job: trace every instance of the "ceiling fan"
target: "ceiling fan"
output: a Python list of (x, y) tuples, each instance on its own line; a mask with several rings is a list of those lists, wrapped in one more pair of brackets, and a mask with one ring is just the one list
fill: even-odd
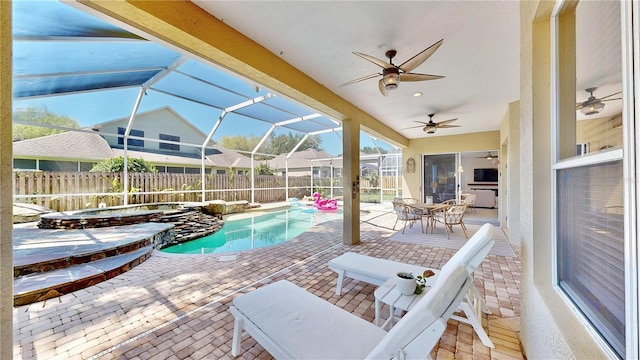
[(593, 115), (599, 113), (603, 109), (605, 105), (602, 101), (621, 100), (621, 98), (610, 98), (610, 97), (621, 94), (621, 92), (617, 92), (606, 96), (601, 98), (597, 98), (592, 94), (596, 91), (597, 87), (593, 87), (591, 88), (587, 88), (585, 91), (589, 93), (590, 95), (586, 101), (576, 103), (576, 110), (581, 112), (585, 115)]
[(411, 58), (400, 65), (393, 64), (393, 58), (397, 55), (397, 50), (388, 50), (384, 55), (389, 59), (388, 63), (375, 57), (357, 52), (352, 53), (379, 66), (382, 68), (382, 73), (377, 73), (365, 76), (340, 85), (344, 86), (373, 78), (382, 75), (382, 79), (378, 81), (379, 89), (383, 96), (387, 96), (388, 91), (396, 89), (401, 81), (419, 81), (432, 80), (444, 78), (444, 76), (415, 73), (410, 72), (424, 62), (439, 48), (443, 41), (442, 39)]
[(411, 127), (408, 129), (422, 127), (424, 131), (428, 134), (433, 134), (439, 128), (448, 128), (461, 127), (457, 125), (448, 125), (452, 122), (456, 121), (458, 119), (456, 118), (438, 122), (434, 122), (432, 119), (435, 114), (429, 114), (429, 122), (414, 121), (423, 125)]
[(485, 156), (480, 156), (476, 158), (480, 158), (489, 160), (498, 159), (498, 155), (497, 153), (494, 157), (491, 152), (487, 152), (489, 153)]

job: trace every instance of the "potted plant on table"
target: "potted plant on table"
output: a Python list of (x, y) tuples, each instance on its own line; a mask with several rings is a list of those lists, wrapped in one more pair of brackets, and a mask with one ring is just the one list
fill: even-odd
[(396, 281), (396, 285), (399, 292), (404, 295), (419, 295), (423, 292), (426, 285), (426, 279), (436, 274), (430, 269), (424, 271), (422, 275), (415, 276), (413, 273), (405, 272), (401, 272), (397, 273)]
[(432, 270), (428, 269), (424, 271), (422, 275), (419, 275), (415, 277), (416, 281), (416, 286), (414, 292), (414, 294), (419, 295), (423, 292), (426, 285), (426, 280), (430, 277), (435, 275), (435, 274)]

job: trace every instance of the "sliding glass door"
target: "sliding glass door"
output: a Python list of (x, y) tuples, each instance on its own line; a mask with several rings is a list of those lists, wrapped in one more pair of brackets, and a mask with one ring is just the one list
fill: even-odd
[(458, 198), (459, 186), (459, 180), (457, 174), (457, 170), (460, 164), (459, 153), (453, 153), (449, 154), (423, 155), (423, 200), (427, 203), (427, 197), (431, 196), (434, 203), (442, 202), (446, 200)]

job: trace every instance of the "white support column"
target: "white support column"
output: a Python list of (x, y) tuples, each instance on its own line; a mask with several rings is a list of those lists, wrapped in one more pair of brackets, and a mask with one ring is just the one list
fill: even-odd
[(201, 187), (202, 195), (201, 197), (203, 202), (205, 201), (206, 189), (205, 165), (206, 153), (206, 147), (219, 127), (221, 123), (224, 119), (228, 111), (223, 110), (210, 131), (206, 138), (203, 142), (201, 148), (201, 173), (202, 171), (201, 177), (202, 181)]
[(384, 185), (382, 173), (382, 167), (383, 159), (382, 154), (380, 154), (378, 164), (379, 164), (378, 169), (378, 174), (380, 190), (380, 204), (383, 204), (384, 196)]
[(330, 198), (332, 198), (334, 197), (333, 180), (334, 175), (333, 172), (333, 158), (331, 158), (330, 161)]
[(254, 167), (255, 169), (254, 160), (254, 155), (252, 152), (250, 156), (251, 166), (251, 202), (254, 203), (255, 201), (255, 186)]
[(137, 112), (143, 96), (145, 93), (145, 88), (141, 87), (138, 93), (132, 112), (128, 121), (124, 136), (123, 142), (124, 150), (124, 170), (123, 189), (124, 205), (128, 205), (128, 189), (129, 185), (128, 176), (128, 140), (134, 119)]
[(314, 191), (313, 184), (314, 184), (313, 177), (313, 163), (311, 163), (310, 166), (310, 172), (311, 170), (310, 177), (310, 191), (312, 195)]
[(274, 124), (265, 134), (255, 147), (251, 153), (251, 203), (255, 202), (255, 170), (254, 159), (255, 155), (258, 150), (268, 138), (278, 125)]
[(289, 188), (288, 169), (288, 157), (285, 157), (285, 173), (284, 171), (285, 179), (285, 200), (288, 200)]
[(396, 158), (396, 162), (395, 171), (396, 175), (395, 190), (395, 197), (399, 197), (399, 192), (400, 176), (399, 167), (400, 169), (401, 154), (396, 154), (398, 153), (395, 154)]

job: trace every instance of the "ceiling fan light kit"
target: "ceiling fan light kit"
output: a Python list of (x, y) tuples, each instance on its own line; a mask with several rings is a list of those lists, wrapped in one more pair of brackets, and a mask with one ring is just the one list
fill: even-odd
[(392, 69), (384, 69), (383, 72), (383, 76), (382, 80), (384, 87), (387, 91), (396, 89), (397, 88), (400, 81), (399, 71), (395, 68), (390, 68)]
[(605, 104), (604, 104), (600, 102), (598, 102), (591, 104), (586, 105), (588, 106), (583, 106), (583, 107), (580, 111), (585, 115), (593, 115), (598, 113), (601, 112), (604, 107)]

